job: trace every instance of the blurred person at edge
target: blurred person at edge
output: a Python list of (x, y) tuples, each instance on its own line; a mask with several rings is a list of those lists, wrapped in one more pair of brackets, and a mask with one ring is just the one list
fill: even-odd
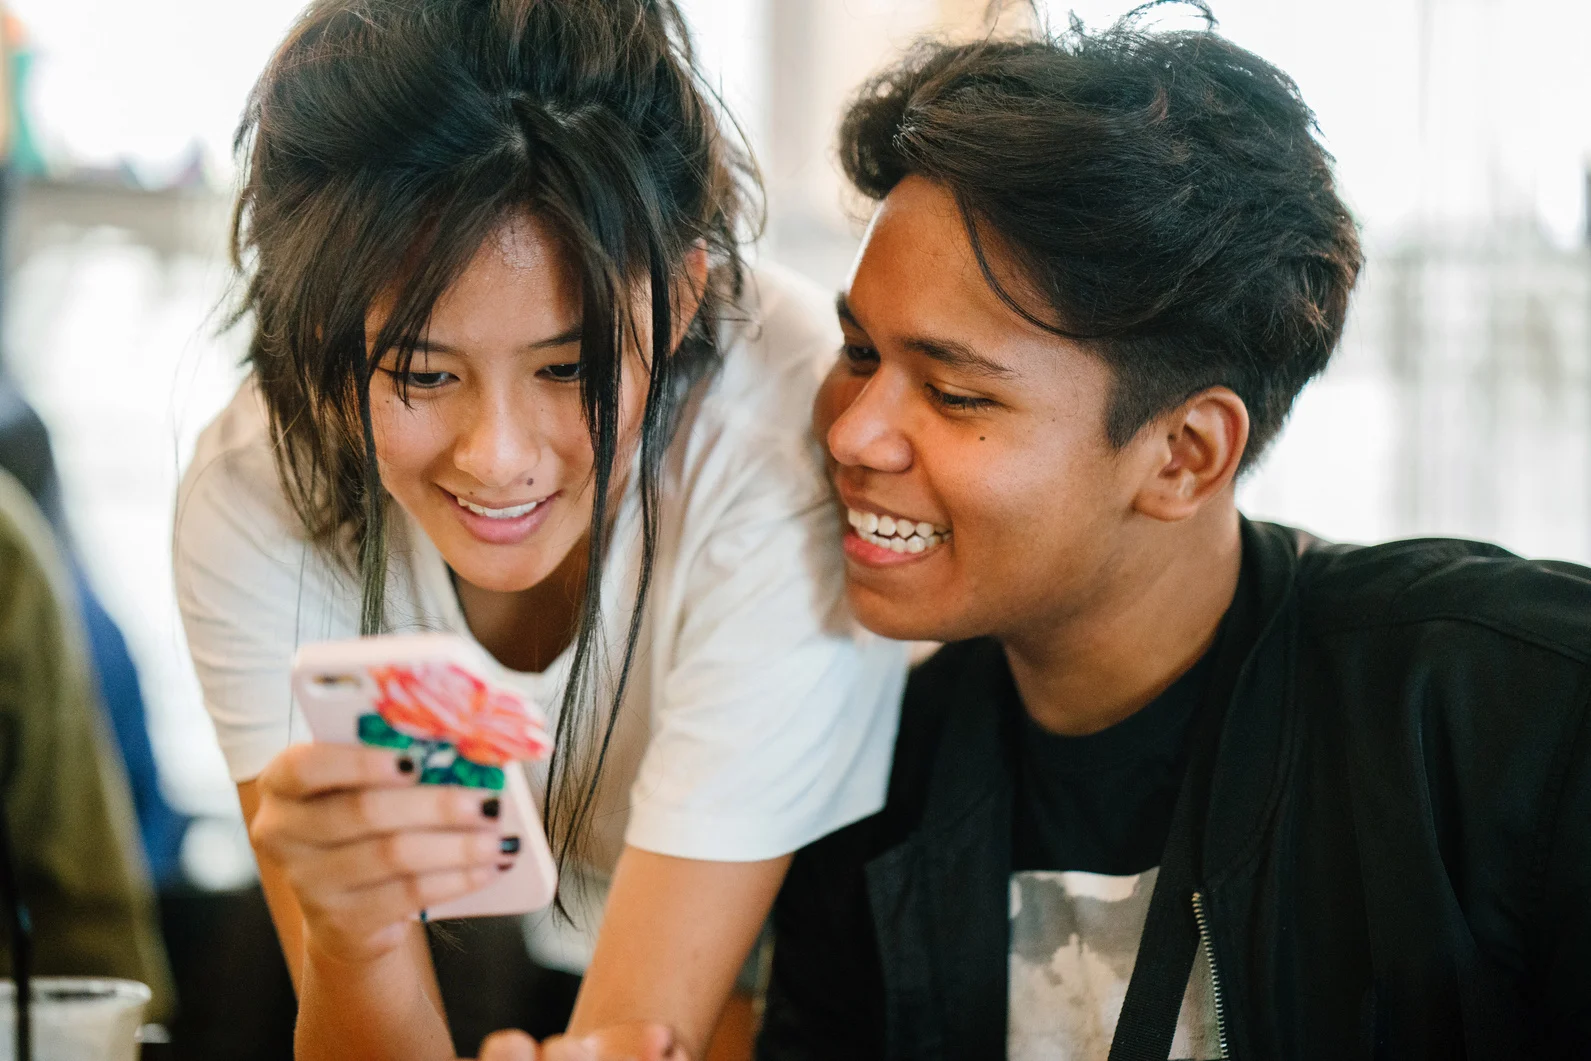
[(1565, 1058), (1591, 1058), (1591, 571), (1453, 539), (1346, 547), (1240, 516), (1232, 484), (1277, 434), (1299, 390), (1326, 366), (1362, 262), (1357, 234), (1298, 88), (1279, 70), (1213, 33), (1146, 28), (1140, 13), (1109, 30), (921, 49), (863, 88), (842, 125), (840, 155), (855, 186), (879, 203), (838, 309), (846, 344), (814, 407), (846, 513), (847, 589), (859, 621), (889, 637), (947, 642), (909, 679), (886, 808), (798, 853), (776, 906), (773, 968), (759, 1050), (764, 1059), (860, 1059)]
[(701, 1057), (796, 848), (880, 807), (905, 667), (903, 648), (856, 629), (845, 604), (840, 536), (810, 419), (819, 359), (839, 346), (826, 299), (787, 273), (745, 267), (740, 248), (756, 189), (750, 164), (722, 134), (675, 5), (655, 0), (324, 0), (308, 7), (258, 81), (239, 137), (248, 154), (234, 237), (251, 340), (249, 380), (200, 440), (179, 492), (174, 537), (177, 589), (191, 653), (250, 828), (266, 893), (299, 995), (296, 1049), (301, 1059), (453, 1056), (419, 911), (482, 886), (518, 849), (496, 823), (497, 804), (458, 788), (421, 786), (388, 751), (314, 744), (289, 697), (289, 664), (296, 644), (378, 631), (449, 630), (479, 642), (554, 719), (557, 747), (549, 768), (532, 771), (563, 874), (564, 919), (541, 917), (529, 935), (538, 961), (585, 977), (567, 1024), (571, 1036), (643, 1019), (673, 1030), (676, 1048)]
[[(48, 429), (25, 397), (0, 356), (0, 468), (17, 478), (49, 521), (64, 558), (80, 609), (100, 701), (125, 768), (146, 863), (157, 889), (181, 883), (180, 850), (189, 819), (166, 802), (148, 731), (147, 713), (135, 665), (120, 627), (106, 610), (89, 581), (69, 533)], [(0, 262), (6, 261), (14, 181), (18, 179), (16, 152), (21, 150), (23, 170), (38, 165), (25, 119), (17, 103), (20, 94), (18, 60), (24, 41), (21, 23), (0, 4)], [(0, 277), (0, 332), (4, 325), (7, 290)]]
[[(6, 814), (21, 897), (31, 913), (35, 974), (119, 977), (145, 982), (154, 994), (146, 1019), (163, 1022), (171, 1016), (173, 999), (151, 891), (138, 849), (127, 783), (100, 716), (70, 579), (40, 511), (16, 479), (0, 470), (0, 811)], [(10, 976), (11, 941), (0, 952)]]

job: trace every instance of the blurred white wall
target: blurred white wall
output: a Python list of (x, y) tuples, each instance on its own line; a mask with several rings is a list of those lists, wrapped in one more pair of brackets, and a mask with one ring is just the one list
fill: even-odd
[(178, 164), (196, 144), (212, 174), (223, 184), (230, 178), (231, 139), (247, 92), (283, 32), (304, 4), (299, 0), (7, 0), (7, 5), (28, 29), (37, 58), (31, 100), (43, 147), (92, 165), (110, 165), (126, 157), (156, 172)]

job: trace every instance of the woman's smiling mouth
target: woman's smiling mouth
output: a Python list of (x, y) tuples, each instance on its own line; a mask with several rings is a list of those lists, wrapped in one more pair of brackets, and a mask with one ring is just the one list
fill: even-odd
[(504, 507), (493, 508), (473, 503), (461, 497), (455, 495), (455, 499), (460, 506), (478, 515), (491, 519), (503, 520), (512, 519), (528, 514), (533, 511), (546, 500), (545, 498), (525, 503)]
[(454, 503), (453, 509), (460, 522), (472, 537), (483, 543), (493, 545), (517, 545), (532, 536), (546, 520), (551, 504), (561, 493), (556, 493), (537, 500), (499, 506), (484, 505), (444, 490)]

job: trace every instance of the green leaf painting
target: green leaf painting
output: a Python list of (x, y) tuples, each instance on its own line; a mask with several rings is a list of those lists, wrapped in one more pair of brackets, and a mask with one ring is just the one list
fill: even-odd
[(505, 784), (505, 776), (502, 767), (477, 763), (461, 756), (450, 742), (417, 739), (398, 731), (377, 714), (367, 713), (358, 718), (358, 735), (361, 742), (367, 745), (407, 751), (413, 756), (420, 769), (419, 781), (423, 784), (452, 784), (501, 792)]

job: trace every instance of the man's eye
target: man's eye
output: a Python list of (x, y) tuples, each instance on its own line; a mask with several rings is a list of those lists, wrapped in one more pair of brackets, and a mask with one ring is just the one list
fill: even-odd
[(556, 382), (574, 382), (580, 380), (582, 373), (582, 368), (580, 362), (572, 362), (545, 366), (540, 370), (543, 375)]
[(875, 349), (867, 346), (847, 343), (842, 346), (841, 355), (855, 370), (866, 370), (877, 364), (879, 357)]
[(976, 410), (990, 407), (996, 404), (992, 399), (956, 394), (943, 391), (930, 384), (924, 383), (931, 400), (945, 408), (955, 411), (965, 411)]

